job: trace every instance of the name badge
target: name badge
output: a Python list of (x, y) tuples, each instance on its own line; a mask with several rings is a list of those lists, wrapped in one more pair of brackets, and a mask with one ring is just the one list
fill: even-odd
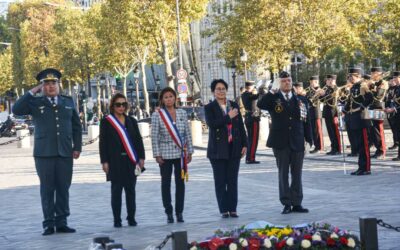
[(65, 106), (66, 109), (73, 109), (73, 107)]

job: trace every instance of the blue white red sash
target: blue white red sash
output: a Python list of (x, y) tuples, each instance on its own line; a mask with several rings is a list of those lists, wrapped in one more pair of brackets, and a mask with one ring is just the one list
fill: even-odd
[(187, 151), (187, 144), (183, 137), (181, 137), (178, 130), (176, 126), (173, 122), (172, 118), (168, 111), (165, 109), (160, 109), (159, 112), (161, 119), (165, 125), (172, 139), (181, 151), (181, 177), (182, 179), (186, 179), (187, 182), (188, 180)]
[(126, 128), (114, 115), (110, 114), (111, 115), (106, 116), (106, 118), (114, 128), (117, 132), (128, 156), (132, 162), (135, 167), (139, 160), (136, 152), (134, 149), (133, 144)]

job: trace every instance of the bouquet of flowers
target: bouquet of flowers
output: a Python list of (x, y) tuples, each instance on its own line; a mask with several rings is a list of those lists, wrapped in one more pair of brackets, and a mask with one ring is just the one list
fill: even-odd
[(360, 244), (358, 237), (345, 230), (342, 230), (329, 224), (324, 224), (314, 223), (305, 227), (299, 228), (285, 227), (281, 228), (268, 226), (262, 229), (247, 229), (243, 227), (230, 231), (217, 230), (213, 236), (202, 242), (192, 242), (189, 247), (190, 250), (298, 250), (302, 249), (319, 250), (334, 250), (360, 249)]

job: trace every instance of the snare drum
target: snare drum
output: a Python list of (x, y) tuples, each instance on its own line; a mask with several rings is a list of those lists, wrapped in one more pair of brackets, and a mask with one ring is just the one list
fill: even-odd
[(362, 119), (369, 120), (384, 120), (385, 116), (385, 112), (381, 110), (364, 110), (362, 113)]

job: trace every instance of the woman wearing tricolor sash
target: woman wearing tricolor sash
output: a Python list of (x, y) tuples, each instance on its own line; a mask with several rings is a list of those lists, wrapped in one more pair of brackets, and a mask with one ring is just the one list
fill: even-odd
[(171, 178), (172, 172), (174, 172), (176, 189), (175, 202), (175, 213), (178, 222), (184, 222), (182, 213), (184, 208), (185, 185), (183, 181), (188, 180), (188, 164), (191, 162), (193, 151), (191, 132), (189, 128), (187, 113), (184, 110), (176, 108), (176, 93), (172, 88), (168, 87), (162, 90), (159, 97), (160, 105), (160, 109), (153, 113), (151, 121), (152, 125), (151, 133), (152, 137), (152, 145), (153, 155), (160, 167), (161, 180), (162, 198), (164, 208), (167, 215), (167, 223), (174, 223), (173, 211), (173, 207), (171, 203)]
[(145, 152), (142, 138), (138, 126), (137, 121), (133, 118), (126, 115), (128, 107), (127, 98), (123, 95), (119, 93), (114, 95), (110, 102), (110, 114), (101, 120), (100, 127), (100, 140), (99, 144), (100, 150), (100, 156), (103, 170), (107, 176), (107, 181), (111, 181), (111, 202), (114, 219), (114, 227), (122, 227), (121, 219), (122, 189), (125, 193), (127, 212), (127, 220), (129, 226), (136, 226), (135, 213), (136, 209), (135, 194), (135, 189), (137, 177), (144, 169)]
[(215, 80), (211, 83), (211, 90), (214, 95), (215, 100), (205, 106), (205, 112), (206, 122), (209, 127), (209, 136), (207, 152), (207, 156), (211, 163), (213, 170), (215, 184), (215, 188), (218, 205), (222, 218), (226, 218), (230, 217), (237, 218), (238, 188), (238, 177), (241, 158), (246, 155), (247, 147), (247, 138), (242, 117), (240, 113), (238, 104), (227, 99), (228, 84), (223, 79)]

